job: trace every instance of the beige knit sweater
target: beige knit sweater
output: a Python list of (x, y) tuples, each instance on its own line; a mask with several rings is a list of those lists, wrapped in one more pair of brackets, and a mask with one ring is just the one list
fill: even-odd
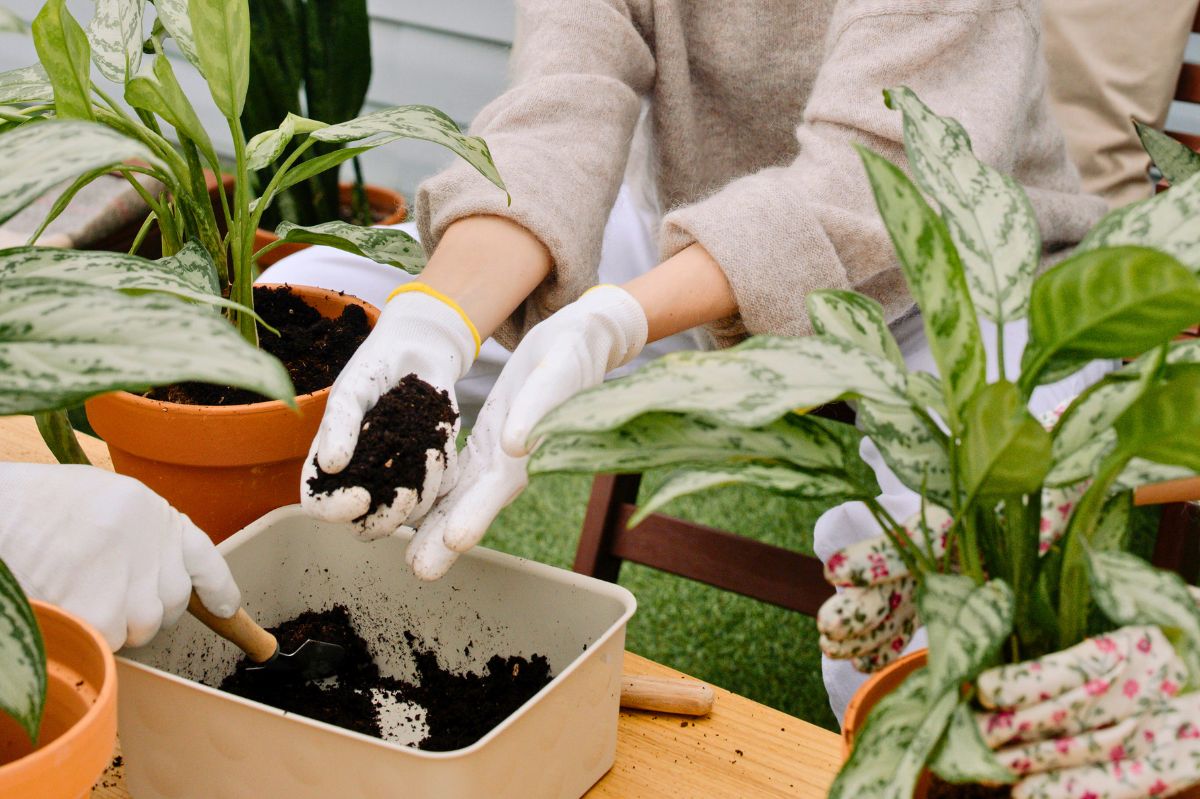
[(904, 165), (899, 113), (885, 109), (881, 89), (907, 84), (936, 112), (957, 118), (969, 133), (979, 157), (1024, 185), (1036, 210), (1047, 252), (1075, 243), (1105, 210), (1102, 200), (1080, 193), (1079, 181), (1044, 99), (1045, 70), (1040, 53), (1038, 0), (519, 0), (511, 88), (480, 112), (471, 131), (486, 138), (513, 201), (462, 163), (425, 182), (417, 192), (417, 215), (424, 241), (434, 247), (450, 222), (483, 213), (509, 217), (534, 233), (553, 254), (554, 271), (496, 334), (501, 343), (512, 347), (523, 332), (594, 285), (604, 226), (620, 184), (643, 97), (649, 97), (658, 193), (665, 214), (660, 238), (663, 259), (699, 241), (721, 266), (735, 291), (740, 314), (710, 327), (719, 345), (733, 344), (749, 333), (804, 334), (809, 332), (803, 297), (817, 288), (854, 288), (879, 300), (892, 320), (912, 307), (852, 142), (861, 142)]

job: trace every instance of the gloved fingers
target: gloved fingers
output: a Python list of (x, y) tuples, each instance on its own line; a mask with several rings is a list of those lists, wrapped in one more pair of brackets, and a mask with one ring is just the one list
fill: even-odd
[(863, 635), (839, 640), (834, 640), (822, 634), (819, 639), (819, 645), (822, 652), (828, 657), (836, 659), (848, 659), (861, 657), (879, 648), (888, 646), (898, 636), (902, 634), (908, 624), (915, 616), (915, 608), (908, 606), (901, 606), (885, 618), (883, 622)]
[(1043, 554), (1049, 551), (1065, 532), (1073, 509), (1092, 481), (1088, 479), (1070, 486), (1060, 487), (1048, 487), (1043, 490), (1041, 497), (1041, 512), (1039, 534), (1039, 553)]
[(386, 365), (366, 355), (359, 351), (336, 380), (328, 396), (326, 407), (314, 443), (314, 454), (321, 469), (328, 473), (339, 473), (349, 464), (355, 449), (365, 413), (375, 405), (382, 393), (391, 387), (385, 384)]
[(226, 618), (233, 616), (241, 605), (240, 591), (223, 556), (218, 552), (209, 537), (184, 517), (185, 522), (182, 537), (183, 564), (190, 576), (190, 585), (206, 608), (216, 616)]
[(896, 580), (862, 588), (850, 587), (846, 588), (823, 603), (817, 615), (817, 627), (819, 632), (832, 641), (840, 641), (848, 638), (862, 636), (879, 627), (891, 613), (904, 604), (911, 604), (916, 583), (911, 577), (903, 577)]
[(423, 526), (412, 539), (406, 550), (406, 560), (416, 576), (420, 579), (427, 581), (437, 580), (443, 577), (460, 555), (446, 547), (442, 541), (440, 532), (436, 530), (428, 530)]
[(1154, 753), (1138, 758), (1123, 758), (1071, 768), (1032, 773), (1013, 786), (1012, 796), (1016, 799), (1086, 799), (1093, 796), (1108, 799), (1137, 799), (1172, 796), (1200, 782), (1195, 765), (1200, 758), (1200, 740), (1185, 740), (1159, 747)]
[[(900, 553), (886, 535), (881, 535), (849, 545), (833, 554), (825, 564), (825, 579), (833, 585), (864, 587), (908, 576), (909, 572)], [(926, 505), (923, 527), (919, 511), (901, 524), (907, 536), (925, 551), (927, 533), (933, 537), (933, 553), (938, 558), (945, 552), (946, 534), (953, 521), (945, 510), (935, 505)]]
[(191, 593), (191, 580), (183, 561), (182, 550), (175, 552), (164, 552), (158, 575), (158, 596), (163, 608), (161, 626), (168, 628), (176, 624), (185, 610)]
[(450, 492), (457, 483), (459, 471), (457, 441), (461, 425), (461, 417), (456, 417), (443, 448), (444, 456), (444, 467), (440, 484), (437, 488), (435, 498), (441, 498)]
[(301, 506), (305, 513), (315, 518), (331, 522), (350, 522), (368, 513), (371, 503), (371, 498), (367, 489), (357, 486), (336, 489), (328, 493), (315, 493), (309, 484), (317, 475), (316, 449), (318, 444), (315, 439), (302, 469), (301, 482)]
[(164, 607), (157, 593), (152, 586), (144, 584), (138, 589), (132, 588), (127, 600), (125, 614), (126, 633), (125, 638), (125, 646), (135, 648), (148, 644), (162, 627), (164, 615)]
[(435, 530), (440, 529), (443, 543), (452, 550), (461, 553), (468, 550), (480, 541), (500, 511), (517, 497), (527, 484), (528, 480), (525, 470), (526, 458), (510, 459), (503, 455), (499, 458), (510, 463), (498, 463), (494, 469), (485, 474), (472, 484), (460, 485), (455, 492), (462, 492), (455, 502), (447, 508), (447, 512), (436, 519), (430, 518), (426, 525), (433, 523)]
[(573, 339), (567, 339), (563, 345), (553, 348), (535, 367), (512, 399), (501, 433), (501, 446), (506, 455), (516, 458), (525, 457), (531, 452), (533, 443), (529, 439), (534, 428), (548, 413), (579, 392), (602, 382), (606, 364), (587, 361), (591, 354), (581, 345), (572, 346)]
[(871, 674), (890, 664), (901, 656), (911, 640), (918, 626), (918, 617), (914, 614), (902, 626), (892, 638), (886, 641), (875, 649), (859, 657), (851, 658), (852, 665), (859, 671), (865, 674)]
[(403, 524), (410, 527), (415, 527), (420, 520), (424, 518), (441, 495), (440, 486), (443, 481), (448, 457), (444, 449), (439, 451), (429, 450), (426, 454), (426, 476), (416, 503), (408, 512)]

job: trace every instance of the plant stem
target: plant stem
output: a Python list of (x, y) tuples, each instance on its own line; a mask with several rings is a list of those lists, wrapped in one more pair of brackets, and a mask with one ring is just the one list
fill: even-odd
[(251, 259), (256, 264), (260, 258), (269, 252), (286, 243), (283, 239), (278, 239), (264, 246), (252, 255)]
[(996, 320), (995, 324), (996, 328), (997, 366), (998, 379), (1002, 381), (1007, 381), (1004, 342), (1004, 322), (1002, 318)]
[(895, 524), (886, 510), (873, 498), (868, 498), (864, 503), (898, 553), (913, 577), (920, 582), (924, 574), (936, 570), (933, 564), (927, 561), (924, 554), (906, 535), (900, 532), (903, 528)]
[[(249, 308), (253, 308), (253, 272), (250, 257), (257, 216), (249, 213), (249, 178), (246, 153), (246, 142), (239, 121), (235, 119), (227, 119), (235, 146), (236, 170), (235, 196), (233, 206), (233, 224), (230, 230), (231, 255), (230, 272), (231, 287), (230, 298)], [(235, 318), (238, 328), (244, 339), (252, 345), (258, 347), (257, 324), (250, 314), (236, 313)]]
[(151, 228), (153, 223), (157, 219), (157, 215), (154, 211), (150, 211), (135, 237), (128, 252), (131, 255), (136, 255), (138, 250), (142, 245)]
[(65, 411), (48, 411), (34, 415), (35, 421), (45, 443), (60, 463), (90, 465), (90, 461), (80, 446)]
[(314, 144), (315, 140), (309, 137), (294, 150), (285, 160), (275, 172), (266, 188), (259, 197), (258, 203), (252, 216), (252, 225), (256, 229), (264, 213), (271, 202), (278, 188), (287, 172), (306, 151)]

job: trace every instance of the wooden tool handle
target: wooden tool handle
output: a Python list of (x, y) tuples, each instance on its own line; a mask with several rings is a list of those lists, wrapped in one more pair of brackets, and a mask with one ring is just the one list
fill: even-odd
[(194, 590), (190, 597), (188, 607), (189, 612), (214, 632), (241, 648), (255, 663), (262, 663), (268, 660), (277, 652), (278, 643), (275, 637), (253, 621), (242, 607), (230, 618), (222, 618), (215, 615), (206, 608)]
[(715, 696), (710, 686), (694, 680), (635, 675), (624, 675), (622, 679), (620, 703), (623, 708), (696, 716), (706, 715), (711, 711)]

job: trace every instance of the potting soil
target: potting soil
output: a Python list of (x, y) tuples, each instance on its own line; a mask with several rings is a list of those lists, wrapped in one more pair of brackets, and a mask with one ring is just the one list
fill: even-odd
[(928, 799), (1009, 799), (1012, 794), (1012, 787), (1008, 785), (990, 786), (975, 784), (958, 784), (950, 783), (932, 774), (927, 795)]
[[(318, 681), (305, 681), (275, 672), (246, 671), (253, 663), (246, 657), (239, 662), (234, 673), (221, 682), (220, 689), (245, 698), (354, 731), (413, 745), (426, 751), (449, 751), (471, 745), (500, 723), (549, 682), (552, 677), (547, 659), (540, 654), (529, 658), (492, 656), (482, 673), (454, 674), (440, 667), (435, 653), (409, 632), (404, 637), (416, 664), (416, 684), (381, 675), (364, 639), (356, 631), (344, 605), (318, 612), (308, 611), (270, 630), (277, 638), (282, 652), (292, 652), (308, 638), (340, 645), (347, 651), (335, 678)], [(417, 741), (404, 728), (420, 730), (425, 736)]]
[(365, 414), (354, 454), (346, 468), (335, 474), (326, 473), (317, 466), (316, 473), (308, 482), (314, 494), (330, 493), (339, 488), (358, 486), (367, 488), (372, 502), (362, 518), (393, 502), (398, 489), (423, 490), (426, 474), (426, 451), (433, 450), (441, 454), (457, 416), (446, 391), (437, 389), (410, 373), (395, 388), (383, 395), (375, 406)]
[[(327, 319), (289, 289), (257, 286), (254, 290), (256, 312), (272, 327), (279, 331), (278, 335), (258, 324), (260, 347), (281, 360), (288, 371), (298, 395), (313, 392), (330, 386), (371, 330), (368, 318), (361, 306), (347, 305), (336, 319)], [(185, 382), (156, 389), (145, 395), (153, 399), (194, 405), (237, 405), (265, 401), (265, 397), (244, 389), (193, 382)]]

